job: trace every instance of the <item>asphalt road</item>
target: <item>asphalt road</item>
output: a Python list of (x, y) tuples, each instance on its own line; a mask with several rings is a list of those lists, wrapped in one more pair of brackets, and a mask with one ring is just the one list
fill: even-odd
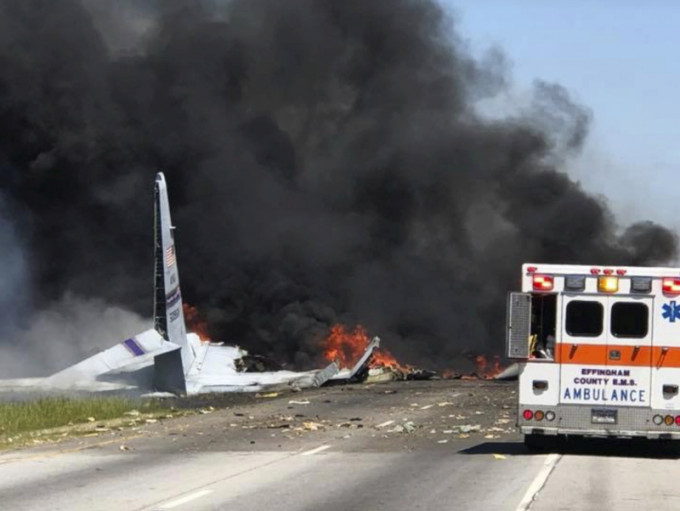
[(621, 442), (604, 446), (598, 441), (560, 448), (562, 454), (533, 454), (526, 451), (514, 429), (514, 385), (478, 382), (442, 381), (331, 388), (273, 397), (231, 396), (215, 398), (216, 410), (202, 415), (172, 419), (54, 445), (8, 452), (0, 456), (0, 509), (101, 510), (174, 509), (286, 510), (461, 509), (475, 510), (648, 509), (680, 509), (677, 458), (659, 447)]

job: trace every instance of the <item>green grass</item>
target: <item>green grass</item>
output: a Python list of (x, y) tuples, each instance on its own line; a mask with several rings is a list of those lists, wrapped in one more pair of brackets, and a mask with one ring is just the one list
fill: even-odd
[(70, 425), (118, 418), (135, 409), (144, 414), (151, 414), (165, 411), (169, 409), (156, 402), (143, 402), (129, 399), (109, 397), (105, 398), (77, 398), (52, 397), (23, 402), (0, 402), (0, 437), (9, 437), (23, 433)]

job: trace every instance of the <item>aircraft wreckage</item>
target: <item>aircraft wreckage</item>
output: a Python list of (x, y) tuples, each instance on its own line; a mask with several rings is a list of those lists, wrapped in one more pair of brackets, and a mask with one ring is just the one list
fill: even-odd
[(158, 173), (155, 180), (154, 249), (155, 278), (154, 309), (154, 327), (121, 342), (49, 377), (8, 380), (0, 381), (0, 391), (28, 390), (33, 391), (73, 390), (80, 391), (111, 391), (131, 389), (142, 389), (183, 394), (193, 394), (217, 392), (258, 391), (270, 389), (318, 387), (331, 382), (340, 383), (361, 380), (368, 374), (368, 365), (374, 351), (380, 344), (377, 337), (368, 343), (358, 361), (349, 369), (341, 369), (335, 360), (322, 369), (303, 372), (282, 370), (253, 372), (252, 356), (241, 347), (203, 341), (197, 335), (186, 331), (175, 246), (166, 182), (163, 173)]

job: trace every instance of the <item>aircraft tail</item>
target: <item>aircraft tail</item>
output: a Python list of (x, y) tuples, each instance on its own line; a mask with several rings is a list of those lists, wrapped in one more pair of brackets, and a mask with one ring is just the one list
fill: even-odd
[(181, 360), (183, 368), (183, 374), (187, 374), (195, 358), (195, 353), (187, 338), (186, 328), (183, 309), (174, 239), (174, 227), (172, 226), (166, 182), (163, 173), (158, 173), (155, 180), (154, 249), (155, 276), (154, 313), (154, 328), (167, 340), (181, 347)]

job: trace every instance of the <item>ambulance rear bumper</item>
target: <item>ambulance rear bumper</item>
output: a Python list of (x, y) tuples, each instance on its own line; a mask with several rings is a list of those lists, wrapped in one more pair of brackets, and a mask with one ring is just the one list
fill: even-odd
[[(665, 410), (642, 407), (611, 407), (579, 405), (537, 406), (519, 405), (517, 428), (524, 434), (551, 435), (572, 435), (610, 437), (638, 437), (652, 439), (680, 439), (680, 416), (678, 411)], [(531, 419), (523, 417), (528, 409), (533, 413), (528, 413)], [(541, 419), (535, 419), (540, 414)]]
[(521, 433), (526, 435), (531, 434), (550, 436), (562, 435), (573, 436), (621, 437), (633, 437), (646, 438), (652, 440), (680, 440), (680, 432), (658, 431), (640, 431), (614, 430), (590, 429), (586, 428), (580, 429), (533, 427), (522, 426), (519, 428)]

